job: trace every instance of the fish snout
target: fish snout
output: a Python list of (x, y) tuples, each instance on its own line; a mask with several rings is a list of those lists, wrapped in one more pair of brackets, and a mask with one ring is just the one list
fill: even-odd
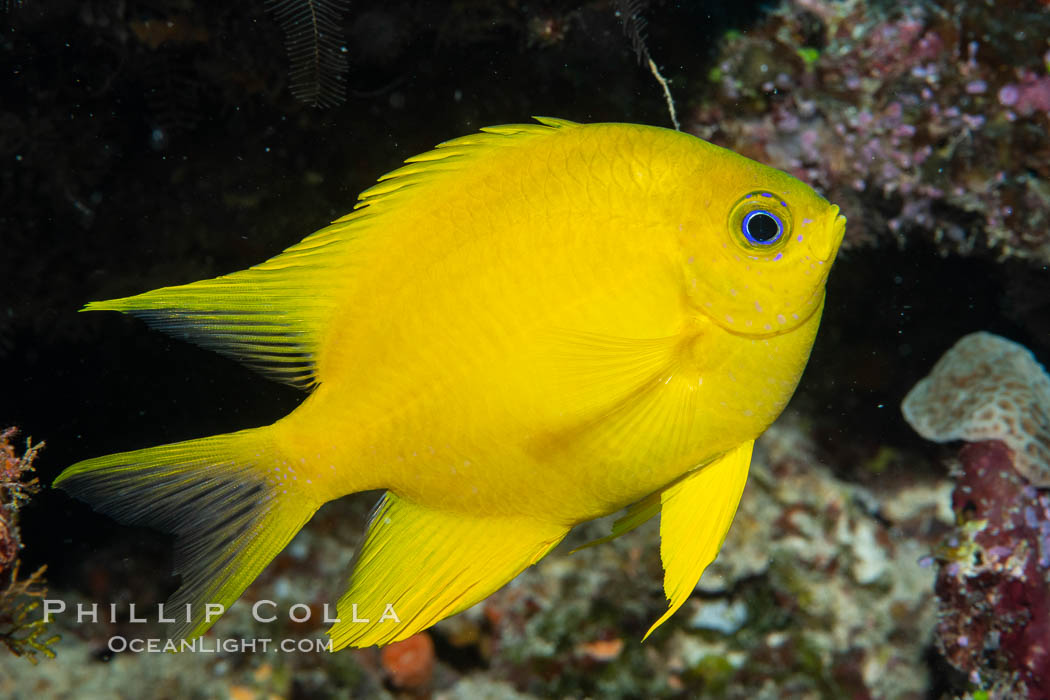
[(823, 235), (811, 239), (811, 252), (818, 260), (829, 262), (834, 258), (844, 237), (846, 221), (845, 217), (839, 213), (839, 207), (832, 204), (824, 219)]

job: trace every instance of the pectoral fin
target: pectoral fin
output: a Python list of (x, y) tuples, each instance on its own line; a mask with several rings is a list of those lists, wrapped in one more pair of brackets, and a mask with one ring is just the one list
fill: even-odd
[(563, 539), (569, 528), (520, 516), (475, 517), (427, 508), (387, 492), (374, 515), (351, 578), (349, 589), (337, 604), (339, 621), (329, 631), (334, 650), (349, 645), (360, 647), (387, 644), (405, 638), (484, 599), (530, 565), (538, 561)]
[(704, 358), (703, 364), (698, 364), (696, 346), (701, 336), (690, 334), (646, 339), (626, 338), (567, 331), (550, 331), (543, 335), (541, 363), (549, 363), (561, 416), (550, 432), (539, 432), (529, 446), (541, 461), (571, 449), (579, 460), (597, 454), (633, 461), (641, 456), (658, 464), (679, 461), (694, 448), (701, 413), (697, 405), (702, 372), (715, 367), (722, 358)]
[(660, 512), (661, 492), (656, 491), (628, 508), (626, 513), (614, 521), (610, 534), (582, 545), (573, 549), (568, 553), (572, 554), (584, 549), (609, 542), (637, 528), (642, 525)]
[(665, 571), (664, 590), (670, 607), (652, 626), (646, 634), (646, 638), (675, 612), (690, 596), (705, 569), (717, 556), (734, 517), (746, 480), (754, 443), (753, 439), (739, 446), (665, 490), (661, 496), (661, 557)]

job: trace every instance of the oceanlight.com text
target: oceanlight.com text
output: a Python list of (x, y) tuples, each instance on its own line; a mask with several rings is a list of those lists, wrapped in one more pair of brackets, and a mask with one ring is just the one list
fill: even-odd
[(333, 651), (331, 639), (290, 638), (275, 640), (268, 638), (249, 639), (241, 638), (208, 639), (203, 637), (192, 640), (179, 640), (152, 638), (144, 639), (115, 636), (109, 639), (107, 646), (111, 653), (153, 653), (176, 652), (217, 653), (302, 653), (329, 652)]

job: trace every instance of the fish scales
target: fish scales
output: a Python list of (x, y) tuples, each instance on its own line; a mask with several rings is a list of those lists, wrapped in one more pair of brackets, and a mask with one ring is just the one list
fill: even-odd
[[(549, 552), (574, 525), (628, 507), (609, 537), (618, 536), (659, 512), (668, 609), (650, 632), (681, 606), (723, 542), (746, 479), (753, 441), (785, 407), (803, 371), (819, 324), (825, 282), (845, 229), (837, 208), (792, 177), (685, 134), (652, 127), (539, 119), (539, 124), (489, 127), (411, 159), (362, 194), (354, 211), (267, 262), (224, 277), (88, 305), (87, 310), (119, 310), (243, 361), (276, 379), (312, 390), (301, 406), (271, 426), (87, 460), (65, 470), (55, 483), (117, 518), (175, 531), (177, 567), (184, 581), (171, 602), (190, 605), (195, 614), (172, 633), (193, 638), (208, 629), (204, 603), (231, 604), (323, 503), (355, 491), (385, 489), (329, 633), (335, 648), (389, 643), (408, 636), (481, 600)], [(371, 610), (373, 623), (352, 623), (353, 609)], [(220, 510), (234, 504), (238, 518), (224, 518)]]

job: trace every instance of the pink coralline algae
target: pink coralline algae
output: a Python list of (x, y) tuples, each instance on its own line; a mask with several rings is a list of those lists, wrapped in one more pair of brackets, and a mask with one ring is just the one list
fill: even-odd
[(1013, 469), (1013, 453), (1000, 442), (966, 444), (959, 456), (960, 467), (951, 503), (958, 519), (958, 527), (942, 548), (936, 590), (941, 605), (936, 637), (942, 654), (954, 667), (966, 673), (975, 686), (997, 689), (1002, 697), (1050, 698), (1050, 495), (1038, 492)]
[(1050, 113), (1050, 76), (1040, 77), (1029, 71), (1023, 74), (1021, 82), (1016, 84), (1008, 84), (999, 89), (998, 96), (999, 103), (1010, 108), (1021, 116), (1030, 116), (1037, 112)]
[(824, 190), (832, 201), (840, 203), (851, 224), (845, 246), (899, 245), (918, 238), (934, 243), (941, 252), (1023, 258), (1045, 264), (1050, 261), (1050, 159), (1050, 77), (1046, 76), (1045, 38), (1050, 32), (1050, 14), (1014, 0), (992, 4), (946, 0), (878, 5), (859, 1), (787, 0), (748, 33), (726, 38), (708, 90), (686, 125), (701, 136), (791, 172)]

